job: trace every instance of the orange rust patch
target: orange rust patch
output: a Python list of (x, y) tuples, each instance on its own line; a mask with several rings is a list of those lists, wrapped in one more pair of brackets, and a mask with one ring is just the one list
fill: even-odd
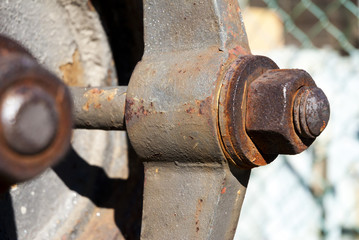
[(87, 2), (87, 6), (90, 11), (95, 12), (96, 12), (96, 11), (91, 1), (92, 0), (88, 0)]
[(107, 97), (107, 101), (109, 101), (109, 102), (113, 100), (117, 94), (117, 89), (113, 90), (115, 91), (107, 91), (108, 96)]
[(97, 109), (100, 108), (101, 108), (100, 97), (100, 96), (104, 91), (101, 89), (94, 88), (84, 93), (84, 97), (87, 98), (87, 101), (82, 108), (85, 111), (89, 111), (90, 106), (93, 105), (93, 107)]
[(237, 59), (239, 55), (245, 55), (250, 53), (247, 50), (240, 46), (236, 46), (235, 48), (231, 49), (227, 52), (229, 52), (229, 61), (231, 61)]
[(60, 66), (59, 68), (62, 73), (62, 78), (65, 83), (70, 86), (83, 86), (84, 84), (84, 79), (83, 81), (84, 76), (84, 72), (82, 64), (80, 59), (80, 55), (78, 49), (76, 49), (72, 57), (72, 63), (67, 63)]
[(222, 191), (221, 189), (221, 194), (224, 194), (226, 191), (226, 187), (223, 187)]
[(89, 103), (88, 102), (81, 108), (85, 111), (89, 111)]
[(100, 94), (104, 91), (102, 89), (95, 88), (91, 90), (90, 89), (91, 94)]
[(323, 124), (321, 128), (320, 127), (320, 132), (322, 132), (326, 127), (326, 123), (327, 122), (323, 121)]

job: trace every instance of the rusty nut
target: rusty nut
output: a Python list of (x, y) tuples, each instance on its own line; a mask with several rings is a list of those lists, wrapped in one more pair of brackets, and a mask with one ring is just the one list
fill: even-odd
[(66, 153), (69, 147), (72, 133), (72, 101), (71, 96), (65, 84), (53, 74), (40, 65), (32, 55), (23, 47), (15, 41), (5, 36), (0, 35), (0, 192), (13, 184), (27, 180), (39, 174), (47, 168), (60, 160)]
[[(324, 111), (329, 108), (329, 104), (325, 96), (317, 86), (309, 74), (302, 70), (283, 70), (269, 70), (256, 79), (249, 85), (247, 94), (246, 130), (248, 134), (257, 147), (264, 153), (269, 154), (296, 154), (301, 152), (308, 148), (308, 147), (325, 127), (329, 117)], [(315, 100), (322, 99), (324, 95), (324, 99), (321, 103), (321, 107), (315, 107)], [(309, 124), (305, 121), (310, 119)], [(313, 121), (313, 116), (317, 117)], [(312, 125), (312, 131), (309, 129)]]

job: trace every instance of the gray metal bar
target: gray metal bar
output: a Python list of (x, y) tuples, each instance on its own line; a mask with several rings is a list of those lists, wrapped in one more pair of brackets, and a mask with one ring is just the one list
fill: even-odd
[(125, 105), (127, 86), (117, 86), (113, 87), (72, 87), (70, 88), (73, 99), (74, 107), (74, 128), (91, 129), (116, 130), (125, 130), (124, 117)]

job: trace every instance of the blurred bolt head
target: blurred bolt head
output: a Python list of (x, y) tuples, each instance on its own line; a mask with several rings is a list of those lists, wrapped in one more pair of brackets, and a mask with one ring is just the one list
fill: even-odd
[(20, 86), (8, 91), (3, 101), (1, 111), (1, 122), (4, 127), (4, 137), (11, 148), (21, 154), (25, 154), (29, 155), (38, 153), (44, 150), (48, 146), (50, 145), (56, 134), (58, 123), (58, 119), (57, 112), (55, 108), (55, 103), (51, 96), (39, 87), (32, 87)]

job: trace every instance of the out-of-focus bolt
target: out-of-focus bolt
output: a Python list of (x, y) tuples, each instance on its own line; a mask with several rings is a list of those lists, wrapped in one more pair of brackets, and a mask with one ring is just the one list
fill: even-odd
[(58, 117), (53, 98), (47, 93), (39, 87), (32, 87), (23, 86), (19, 87), (14, 87), (14, 89), (9, 90), (4, 99), (1, 110), (1, 121), (4, 127), (4, 137), (9, 146), (19, 153), (28, 155), (35, 154), (40, 152), (50, 145), (56, 134), (58, 123)]
[(330, 114), (330, 110), (329, 103), (327, 98), (321, 89), (316, 87), (302, 87), (298, 92), (295, 98), (294, 107), (294, 121), (295, 127), (297, 131), (302, 137), (307, 138), (316, 138), (324, 130), (328, 123)]
[(37, 63), (36, 59), (23, 47), (15, 41), (5, 36), (0, 34), (0, 193), (13, 184), (25, 181), (37, 175), (60, 160), (67, 151), (70, 143), (72, 128), (72, 101), (71, 96), (65, 84), (53, 74)]

